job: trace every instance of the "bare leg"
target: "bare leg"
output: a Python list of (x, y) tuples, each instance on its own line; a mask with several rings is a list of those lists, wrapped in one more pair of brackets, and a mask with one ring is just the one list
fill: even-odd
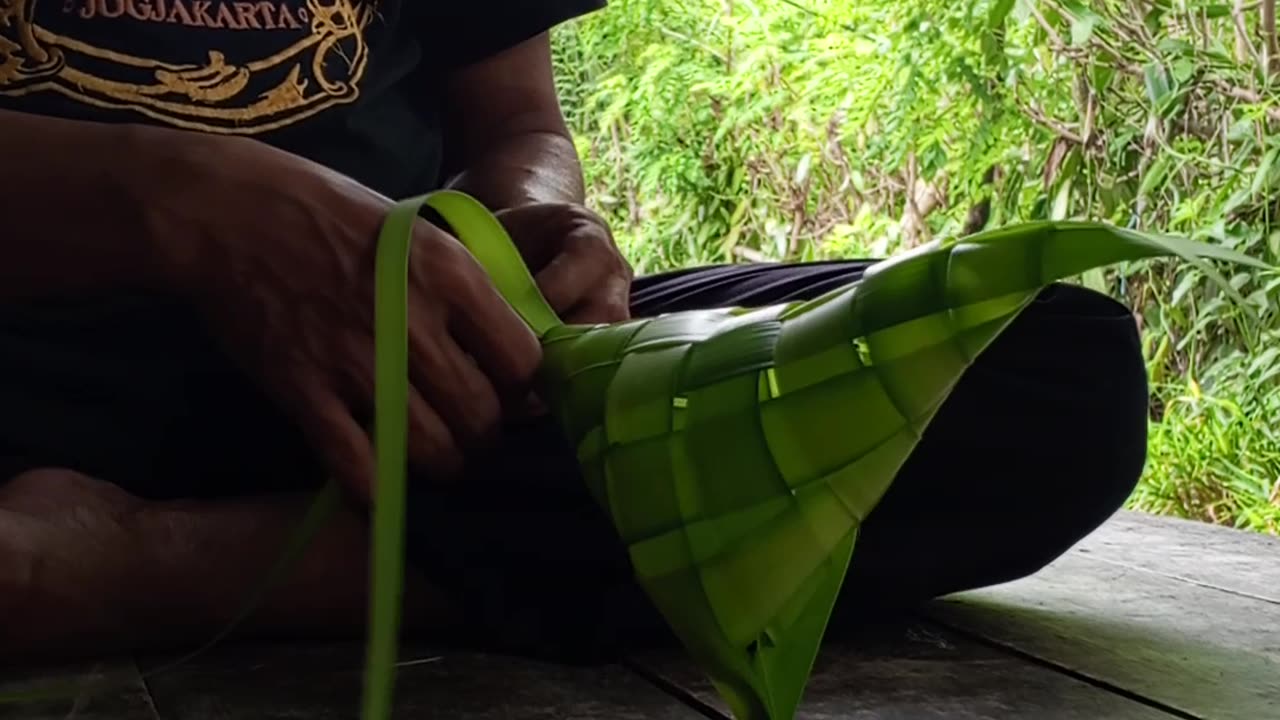
[[(0, 486), (0, 661), (96, 654), (152, 648), (192, 647), (210, 638), (239, 613), (248, 595), (267, 574), (308, 507), (310, 496), (299, 494), (264, 495), (238, 501), (145, 502), (111, 485), (70, 471), (50, 469), (25, 473)], [(366, 621), (367, 525), (360, 513), (344, 510), (325, 527), (291, 574), (240, 629), (240, 634), (262, 636), (359, 637)], [(451, 615), (441, 594), (432, 589), (421, 575), (411, 570), (406, 579), (405, 626), (410, 633), (451, 627)]]

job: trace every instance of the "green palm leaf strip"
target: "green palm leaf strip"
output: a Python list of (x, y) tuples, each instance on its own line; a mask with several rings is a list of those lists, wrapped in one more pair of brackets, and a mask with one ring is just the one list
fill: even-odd
[(488, 271), (500, 292), (543, 340), (542, 391), (577, 450), (586, 483), (629, 550), (637, 580), (740, 720), (789, 720), (794, 716), (861, 527), (964, 372), (1045, 285), (1103, 265), (1172, 254), (1213, 271), (1204, 258), (1267, 267), (1240, 254), (1217, 247), (1090, 223), (1055, 222), (1020, 225), (948, 243), (930, 244), (871, 267), (862, 280), (817, 299), (750, 310), (737, 308), (684, 312), (602, 326), (564, 326), (547, 306), (506, 232), (478, 202), (459, 192), (443, 191), (400, 202), (389, 216), (380, 243), (378, 324), (378, 484), (375, 509), (374, 609), (366, 690), (366, 720), (381, 720), (389, 710), (402, 560), (405, 419), (404, 254), (410, 229), (424, 203), (437, 211)]

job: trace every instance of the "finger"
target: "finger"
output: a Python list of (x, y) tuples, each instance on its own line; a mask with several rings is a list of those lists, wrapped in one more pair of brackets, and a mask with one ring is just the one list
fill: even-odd
[(464, 453), (441, 415), (423, 398), (416, 386), (411, 386), (409, 400), (408, 414), (411, 430), (409, 449), (409, 463), (423, 472), (433, 481), (446, 482), (453, 480), (461, 473), (464, 465)]
[(469, 254), (465, 258), (466, 271), (456, 273), (456, 284), (449, 296), (451, 303), (449, 329), (461, 350), (472, 357), (497, 393), (504, 398), (513, 393), (523, 395), (527, 392), (541, 361), (541, 347), (536, 336), (523, 320), (499, 294), (489, 278)]
[[(408, 454), (410, 463), (415, 467), (429, 472), (433, 478), (447, 479), (459, 472), (462, 465), (462, 454), (448, 426), (423, 396), (419, 386), (411, 382), (407, 396)], [(371, 432), (375, 417), (375, 368), (371, 343), (353, 341), (348, 342), (347, 359), (342, 365), (341, 374), (347, 403)]]
[(570, 250), (555, 261), (537, 277), (545, 296), (556, 297), (557, 311), (566, 322), (581, 324), (622, 322), (630, 317), (629, 305), (631, 278), (628, 268), (608, 255), (602, 260), (597, 259), (583, 260), (582, 256), (590, 251)]
[[(478, 393), (477, 380), (442, 343), (458, 348), (459, 356), (476, 365), (480, 376), (487, 379), (491, 391), (504, 401), (511, 396), (528, 392), (533, 377), (541, 361), (541, 347), (536, 336), (501, 295), (474, 256), (452, 237), (439, 232), (424, 237), (432, 242), (431, 254), (418, 253), (419, 260), (413, 267), (411, 281), (425, 291), (411, 295), (410, 317), (421, 319), (410, 323), (411, 366), (420, 368), (424, 390), (429, 384), (437, 393), (428, 400), (448, 403), (448, 397), (433, 377), (460, 379), (469, 384), (448, 392)], [(475, 430), (488, 423), (488, 406), (480, 406), (480, 413), (451, 414), (460, 424), (450, 427)], [(453, 413), (460, 404), (455, 401)]]
[(566, 212), (566, 206), (557, 202), (525, 205), (498, 213), (497, 217), (514, 240), (525, 263), (534, 272), (546, 266), (559, 252), (560, 241), (568, 231), (566, 224), (576, 216)]
[(630, 319), (630, 281), (625, 277), (610, 275), (604, 279), (600, 285), (588, 292), (587, 296), (561, 315), (565, 322), (575, 324), (603, 324), (623, 322)]
[(297, 384), (294, 416), (309, 444), (320, 457), (334, 478), (345, 488), (367, 504), (372, 498), (375, 471), (372, 444), (366, 432), (353, 417), (345, 402), (318, 375), (298, 373), (294, 379)]
[(543, 417), (550, 413), (550, 406), (535, 392), (530, 392), (520, 401), (512, 403), (506, 407), (507, 416), (514, 420), (525, 421)]
[(431, 333), (420, 326), (410, 331), (410, 349), (415, 361), (411, 367), (411, 380), (451, 432), (453, 437), (464, 450), (486, 445), (496, 436), (502, 415), (498, 396), (493, 386), (473, 360), (465, 354), (443, 329)]
[(559, 254), (535, 276), (535, 280), (542, 294), (554, 311), (563, 316), (586, 299), (593, 289), (606, 279), (607, 266), (603, 263), (593, 261), (590, 253), (579, 249), (575, 246), (571, 246)]

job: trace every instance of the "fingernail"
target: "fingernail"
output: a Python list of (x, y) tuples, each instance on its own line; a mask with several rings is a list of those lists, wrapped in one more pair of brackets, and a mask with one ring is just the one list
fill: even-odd
[(535, 394), (531, 393), (526, 399), (524, 405), (524, 414), (529, 417), (538, 417), (549, 413), (549, 407)]

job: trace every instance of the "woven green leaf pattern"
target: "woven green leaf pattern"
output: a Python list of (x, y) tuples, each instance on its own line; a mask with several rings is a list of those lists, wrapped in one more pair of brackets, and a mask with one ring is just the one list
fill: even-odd
[(1096, 267), (1141, 258), (1175, 254), (1205, 267), (1204, 257), (1259, 266), (1258, 262), (1221, 248), (1086, 223), (1040, 223), (1012, 227), (947, 244), (930, 244), (871, 267), (862, 280), (812, 301), (752, 309), (729, 308), (678, 313), (602, 326), (565, 326), (554, 320), (508, 237), (476, 201), (447, 191), (405, 201), (392, 215), (403, 220), (425, 203), (437, 210), (486, 267), (502, 294), (541, 336), (544, 348), (541, 387), (577, 451), (586, 483), (629, 550), (637, 580), (740, 720), (790, 720), (794, 715), (851, 558), (860, 525), (876, 505), (965, 370), (1045, 285)]
[(577, 450), (588, 484), (627, 544), (639, 581), (740, 718), (790, 718), (794, 714), (847, 567), (860, 523), (870, 513), (965, 370), (1043, 286), (1059, 278), (1119, 260), (1171, 252), (1172, 246), (1139, 235), (1091, 225), (1048, 224), (920, 250), (873, 267), (862, 281), (819, 300), (758, 309), (687, 312), (604, 327), (560, 327), (545, 335), (546, 381)]

